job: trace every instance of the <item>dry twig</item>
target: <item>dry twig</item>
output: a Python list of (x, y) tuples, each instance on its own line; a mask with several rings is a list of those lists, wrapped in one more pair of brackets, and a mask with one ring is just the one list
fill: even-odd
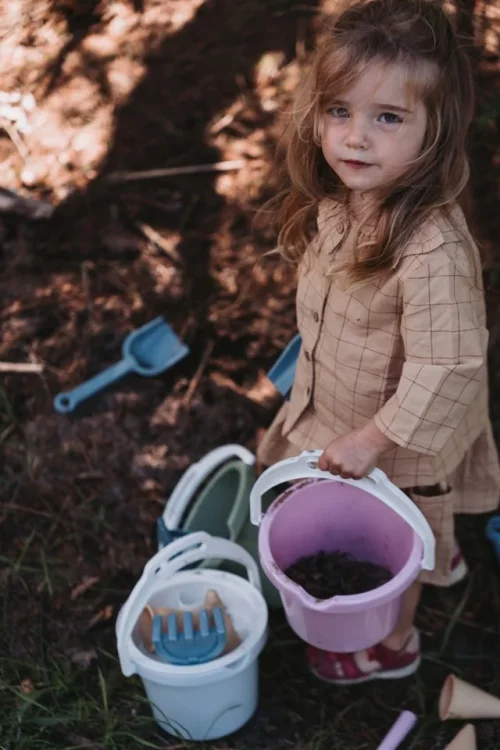
[(186, 409), (189, 407), (195, 392), (198, 386), (215, 344), (214, 340), (209, 340), (204, 351), (199, 365), (182, 400), (182, 407)]
[(182, 260), (179, 254), (169, 241), (153, 228), (147, 224), (138, 222), (137, 227), (143, 236), (163, 251), (174, 264), (178, 266), (182, 265)]
[(222, 131), (226, 127), (233, 123), (234, 119), (240, 114), (243, 109), (245, 105), (245, 101), (240, 100), (236, 102), (229, 110), (229, 111), (210, 126), (209, 130), (210, 134), (215, 135)]
[(262, 373), (250, 390), (236, 384), (233, 380), (222, 373), (215, 371), (210, 376), (211, 380), (218, 386), (222, 388), (227, 388), (238, 394), (238, 395), (250, 400), (258, 406), (267, 408), (275, 404), (279, 399), (279, 393), (269, 379)]
[(5, 120), (4, 122), (0, 121), (0, 125), (7, 134), (11, 140), (22, 159), (26, 161), (29, 155), (28, 150), (22, 138), (15, 128), (12, 124)]
[(106, 182), (119, 183), (155, 178), (184, 175), (198, 174), (209, 172), (223, 172), (237, 170), (245, 166), (246, 160), (223, 161), (210, 164), (201, 164), (158, 169), (133, 172), (117, 172), (111, 173), (104, 178)]
[(53, 519), (55, 513), (50, 513), (33, 508), (25, 506), (20, 505), (16, 503), (12, 503), (2, 503), (2, 510), (11, 511), (15, 511), (23, 513), (27, 513), (35, 515), (42, 517)]
[(23, 373), (38, 374), (42, 373), (44, 368), (42, 364), (34, 363), (20, 363), (4, 362), (0, 362), (0, 373)]

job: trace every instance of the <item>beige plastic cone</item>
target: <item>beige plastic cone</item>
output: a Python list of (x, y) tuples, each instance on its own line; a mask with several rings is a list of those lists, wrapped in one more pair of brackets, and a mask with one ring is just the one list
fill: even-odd
[(454, 675), (449, 675), (444, 682), (439, 699), (439, 715), (441, 720), (451, 719), (500, 718), (500, 699), (458, 678)]
[(222, 653), (224, 655), (236, 649), (236, 647), (240, 645), (241, 640), (235, 629), (232, 621), (226, 610), (224, 605), (216, 591), (212, 590), (209, 590), (206, 595), (204, 606), (209, 610), (217, 607), (221, 608), (226, 629), (227, 637), (226, 645)]
[(152, 641), (152, 627), (153, 617), (156, 615), (163, 615), (167, 616), (172, 610), (157, 608), (153, 609), (149, 604), (143, 610), (139, 618), (138, 627), (140, 636), (145, 647), (150, 653), (154, 653), (154, 647)]
[[(145, 647), (150, 653), (154, 653), (154, 646), (152, 642), (152, 623), (155, 615), (162, 615), (162, 630), (166, 632), (166, 618), (173, 613), (177, 615), (177, 627), (182, 631), (182, 618), (183, 610), (160, 608), (154, 608), (147, 604), (139, 618), (138, 625), (139, 633)], [(222, 610), (227, 636), (227, 640), (226, 645), (221, 655), (224, 655), (234, 650), (241, 642), (230, 617), (227, 613), (224, 605), (216, 591), (210, 589), (206, 595), (203, 608), (209, 610), (219, 606)], [(193, 619), (193, 626), (195, 629), (199, 627), (199, 610), (192, 611)]]
[(470, 724), (468, 724), (455, 736), (451, 743), (446, 746), (445, 750), (476, 750), (477, 747), (476, 742), (476, 734), (474, 726)]

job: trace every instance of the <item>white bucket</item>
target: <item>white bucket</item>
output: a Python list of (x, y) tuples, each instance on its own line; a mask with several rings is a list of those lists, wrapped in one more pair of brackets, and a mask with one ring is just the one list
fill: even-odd
[[(160, 550), (146, 565), (142, 575), (118, 615), (116, 626), (117, 645), (121, 668), (126, 677), (136, 673), (141, 677), (156, 721), (168, 733), (190, 740), (213, 740), (230, 734), (245, 724), (256, 710), (258, 701), (258, 658), (267, 640), (267, 606), (262, 595), (258, 567), (252, 557), (236, 543), (198, 531), (179, 539)], [(163, 662), (156, 654), (149, 653), (143, 645), (138, 629), (138, 619), (145, 606), (190, 610), (202, 608), (208, 590), (217, 591), (242, 642), (233, 652), (201, 665), (177, 666)], [(231, 573), (207, 568), (180, 569), (208, 558), (222, 558), (237, 562), (246, 568), (249, 581)]]

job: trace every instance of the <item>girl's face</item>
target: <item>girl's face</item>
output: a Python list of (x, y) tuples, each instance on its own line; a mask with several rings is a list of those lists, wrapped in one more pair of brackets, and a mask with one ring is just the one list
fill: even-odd
[(421, 152), (427, 125), (427, 116), (424, 104), (410, 96), (405, 69), (396, 64), (389, 66), (375, 64), (366, 71), (351, 88), (343, 92), (324, 116), (321, 141), (323, 154), (327, 162), (346, 186), (357, 194), (373, 191), (405, 172), (406, 168)]

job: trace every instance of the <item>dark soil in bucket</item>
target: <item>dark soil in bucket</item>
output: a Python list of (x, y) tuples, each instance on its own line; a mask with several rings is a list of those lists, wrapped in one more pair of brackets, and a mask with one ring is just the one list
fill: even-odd
[(286, 570), (285, 574), (293, 581), (303, 587), (309, 594), (317, 599), (326, 599), (340, 595), (352, 595), (364, 593), (374, 589), (386, 583), (393, 577), (389, 570), (382, 566), (357, 559), (347, 553), (341, 552), (328, 552), (321, 551), (313, 556), (303, 557)]

